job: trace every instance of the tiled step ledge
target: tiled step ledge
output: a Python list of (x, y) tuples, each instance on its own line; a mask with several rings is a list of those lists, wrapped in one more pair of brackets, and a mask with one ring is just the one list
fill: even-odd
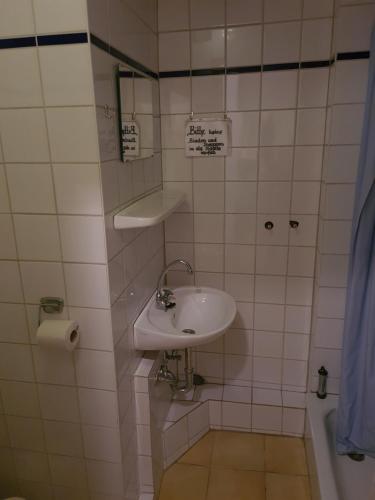
[[(154, 480), (159, 483), (163, 470), (177, 460), (205, 434), (211, 429), (286, 435), (293, 436), (303, 436), (305, 419), (304, 394), (300, 392), (295, 401), (289, 397), (282, 398), (281, 391), (270, 391), (280, 396), (268, 401), (264, 398), (265, 391), (261, 389), (226, 385), (208, 384), (196, 387), (192, 400), (170, 401), (170, 394), (168, 386), (156, 395), (154, 378), (160, 365), (160, 356), (155, 352), (142, 359), (135, 376), (136, 405), (137, 413), (137, 432), (139, 456), (139, 466), (141, 490), (143, 494), (152, 494), (158, 487)], [(153, 453), (151, 453), (151, 441), (153, 441)], [(284, 405), (280, 404), (283, 399)]]

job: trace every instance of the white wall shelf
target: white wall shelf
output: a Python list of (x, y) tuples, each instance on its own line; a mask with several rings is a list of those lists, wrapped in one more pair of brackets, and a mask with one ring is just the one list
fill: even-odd
[(185, 199), (185, 193), (173, 190), (161, 190), (145, 197), (137, 201), (118, 213), (114, 217), (114, 229), (128, 229), (132, 228), (153, 226), (158, 224), (167, 218)]

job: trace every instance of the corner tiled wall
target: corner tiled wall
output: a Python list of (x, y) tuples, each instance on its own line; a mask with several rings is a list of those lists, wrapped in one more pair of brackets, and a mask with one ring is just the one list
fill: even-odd
[[(1, 4), (0, 31), (0, 343), (0, 497), (22, 495), (30, 500), (138, 498), (138, 481), (135, 433), (135, 409), (132, 379), (138, 360), (132, 345), (132, 321), (153, 288), (163, 260), (163, 234), (161, 226), (148, 231), (115, 233), (110, 224), (112, 210), (160, 184), (160, 160), (128, 167), (119, 164), (115, 120), (104, 118), (103, 107), (108, 104), (111, 113), (117, 112), (112, 92), (114, 59), (90, 50), (88, 39), (88, 14), (85, 0), (50, 2), (46, 0), (3, 0)], [(104, 26), (111, 25), (111, 43), (121, 49), (120, 41), (133, 41), (133, 55), (156, 69), (156, 59), (149, 63), (156, 46), (154, 33), (149, 25), (155, 17), (150, 5), (110, 1), (99, 5)], [(73, 353), (56, 353), (39, 347), (35, 339), (39, 298), (47, 295), (64, 297), (66, 305), (62, 316), (79, 321), (81, 338), (79, 346)], [(124, 32), (121, 16), (127, 19), (129, 30)], [(95, 14), (90, 1), (90, 15)]]
[[(306, 384), (315, 256), (328, 85), (330, 69), (333, 1), (290, 1), (281, 3), (270, 0), (249, 2), (237, 0), (217, 1), (159, 0), (159, 57), (162, 128), (163, 177), (165, 187), (184, 189), (187, 196), (186, 204), (166, 222), (166, 261), (181, 257), (190, 260), (195, 269), (195, 284), (224, 288), (236, 298), (239, 313), (232, 329), (221, 340), (196, 350), (195, 367), (209, 382), (228, 384), (228, 399), (261, 406), (257, 421), (272, 419), (274, 431), (283, 429), (282, 411), (271, 406), (303, 406)], [(232, 122), (232, 154), (226, 158), (188, 159), (184, 153), (184, 125), (192, 111), (195, 117), (228, 115)], [(184, 272), (177, 270), (169, 275), (171, 284), (186, 284), (191, 282)], [(268, 232), (263, 224), (270, 219), (275, 227)], [(289, 220), (300, 221), (297, 229), (289, 228)]]
[[(124, 163), (120, 159), (119, 142), (117, 126), (118, 108), (115, 77), (118, 64), (124, 64), (125, 55), (153, 72), (157, 71), (156, 2), (125, 2), (118, 0), (99, 1), (89, 0), (88, 4), (90, 32), (102, 42), (91, 43), (95, 96), (100, 152), (100, 164), (105, 220), (111, 310), (116, 374), (119, 394), (120, 440), (123, 456), (123, 477), (129, 481), (126, 487), (126, 498), (135, 498), (138, 490), (145, 493), (149, 491), (147, 477), (152, 476), (151, 464), (142, 452), (141, 442), (137, 444), (141, 455), (137, 458), (136, 402), (134, 396), (133, 377), (142, 353), (135, 352), (133, 344), (133, 323), (155, 288), (156, 282), (164, 263), (164, 229), (162, 224), (143, 230), (126, 230), (118, 231), (113, 228), (113, 216), (124, 207), (145, 194), (161, 187), (161, 163), (160, 140), (159, 96), (157, 79), (153, 80), (154, 152), (152, 157)], [(116, 58), (110, 53), (116, 48)], [(148, 474), (145, 480), (145, 470)], [(138, 469), (140, 473), (138, 483)]]
[(310, 388), (316, 391), (317, 381), (317, 372), (322, 364), (329, 371), (328, 392), (338, 393), (340, 372), (342, 339), (344, 320), (348, 265), (354, 195), (367, 84), (368, 59), (345, 60), (340, 54), (350, 52), (362, 53), (369, 50), (370, 35), (375, 18), (375, 2), (349, 1), (340, 1), (336, 8), (335, 21), (337, 28), (334, 41), (335, 51), (338, 55), (330, 81), (329, 113), (330, 125), (327, 131), (319, 225), (318, 260), (316, 271), (313, 329), (310, 368)]

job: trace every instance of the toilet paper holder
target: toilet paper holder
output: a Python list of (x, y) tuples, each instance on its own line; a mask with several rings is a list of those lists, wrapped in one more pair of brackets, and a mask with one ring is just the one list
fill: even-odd
[(39, 306), (38, 319), (38, 326), (40, 326), (41, 322), (41, 318), (42, 310), (44, 313), (51, 314), (60, 313), (63, 311), (64, 305), (64, 301), (62, 298), (56, 297), (42, 297), (40, 300)]

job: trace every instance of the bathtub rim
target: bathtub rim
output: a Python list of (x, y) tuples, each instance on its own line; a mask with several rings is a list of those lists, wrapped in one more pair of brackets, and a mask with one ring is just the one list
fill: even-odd
[(340, 500), (339, 497), (331, 458), (326, 425), (326, 418), (329, 412), (337, 408), (338, 396), (330, 395), (324, 400), (317, 398), (316, 393), (309, 393), (307, 399), (307, 411), (312, 443), (312, 448), (314, 456), (318, 479), (321, 500)]

